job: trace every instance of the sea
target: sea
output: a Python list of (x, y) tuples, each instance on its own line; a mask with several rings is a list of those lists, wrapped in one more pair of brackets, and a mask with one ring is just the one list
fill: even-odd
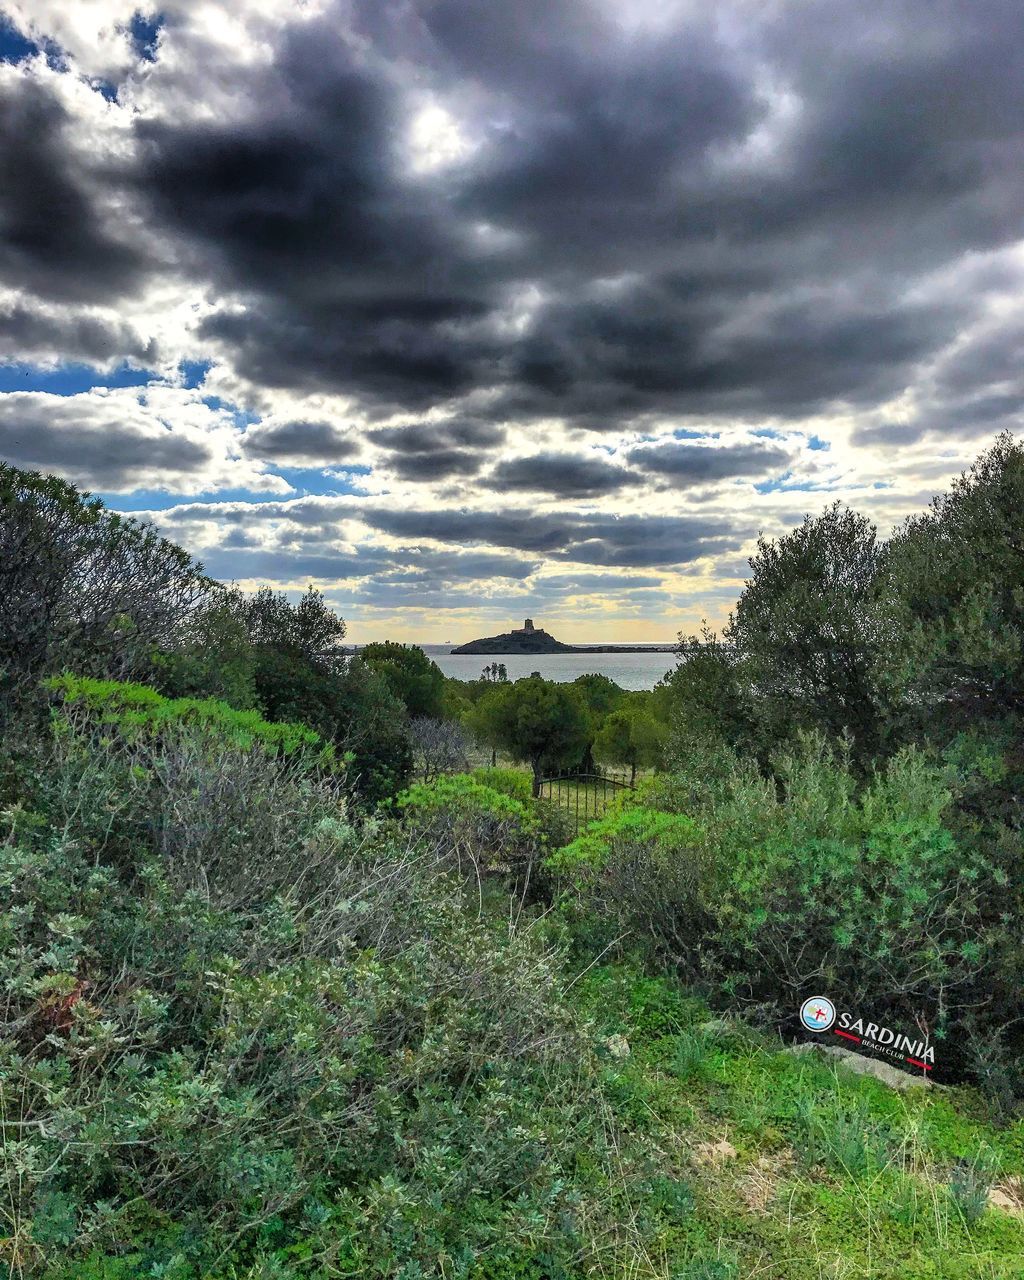
[(515, 680), (537, 672), (546, 679), (558, 682), (570, 682), (584, 674), (596, 673), (605, 675), (622, 688), (630, 690), (649, 690), (676, 665), (674, 654), (670, 652), (637, 652), (559, 653), (543, 655), (517, 655), (451, 654), (452, 645), (423, 644), (422, 648), (447, 676), (463, 680), (479, 679), (484, 667), (494, 662), (504, 664), (510, 680)]

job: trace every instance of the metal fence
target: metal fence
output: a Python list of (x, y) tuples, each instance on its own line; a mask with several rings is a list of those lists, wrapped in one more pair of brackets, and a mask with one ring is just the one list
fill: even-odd
[(577, 833), (589, 823), (601, 817), (614, 796), (621, 791), (632, 789), (632, 784), (628, 781), (601, 774), (570, 772), (542, 779), (539, 785), (539, 796), (557, 805), (566, 812)]

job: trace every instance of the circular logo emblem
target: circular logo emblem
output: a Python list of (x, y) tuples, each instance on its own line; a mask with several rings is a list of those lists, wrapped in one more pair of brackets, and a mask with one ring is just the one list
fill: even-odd
[(821, 1032), (830, 1028), (836, 1020), (835, 1006), (828, 998), (817, 996), (804, 1002), (800, 1010), (801, 1021), (805, 1028), (813, 1032)]

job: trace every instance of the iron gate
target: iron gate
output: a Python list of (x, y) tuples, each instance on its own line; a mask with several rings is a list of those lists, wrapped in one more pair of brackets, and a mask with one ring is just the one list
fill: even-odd
[(620, 791), (632, 789), (632, 784), (625, 780), (594, 773), (569, 772), (541, 779), (538, 792), (539, 797), (556, 804), (566, 812), (577, 833), (590, 822), (602, 816), (612, 798)]

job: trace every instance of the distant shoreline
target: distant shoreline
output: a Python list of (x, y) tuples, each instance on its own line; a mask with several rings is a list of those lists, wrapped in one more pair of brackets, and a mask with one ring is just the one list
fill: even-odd
[(551, 656), (561, 653), (579, 654), (584, 653), (625, 653), (656, 652), (672, 653), (678, 648), (675, 644), (657, 645), (599, 644), (601, 645), (566, 645), (554, 651), (497, 648), (491, 649), (475, 649), (470, 653), (455, 656), (491, 655), (518, 656)]
[[(470, 653), (457, 654), (459, 646), (442, 643), (424, 642), (417, 647), (436, 650), (446, 649), (455, 656), (554, 656), (558, 654), (609, 653), (674, 653), (678, 646), (674, 644), (647, 644), (633, 645), (627, 644), (565, 645), (556, 650), (533, 650), (500, 648), (488, 649), (475, 649)], [(365, 644), (348, 646), (344, 652), (354, 655), (372, 641)]]

